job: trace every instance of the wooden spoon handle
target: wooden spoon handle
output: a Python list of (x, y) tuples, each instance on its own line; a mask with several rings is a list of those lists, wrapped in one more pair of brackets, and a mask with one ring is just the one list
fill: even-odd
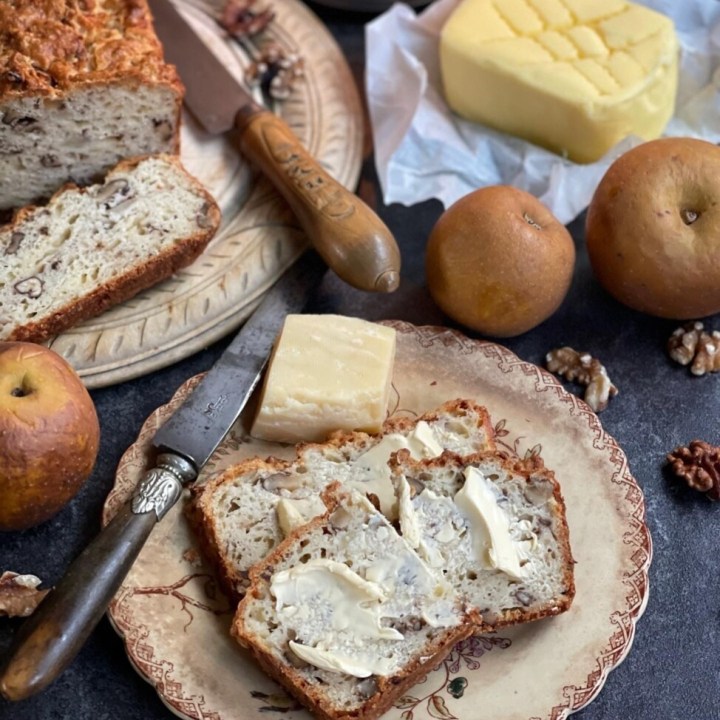
[(236, 124), (240, 134), (240, 150), (267, 176), (290, 205), (310, 241), (325, 261), (343, 280), (360, 289), (379, 292), (389, 292), (398, 288), (400, 276), (400, 253), (394, 237), (379, 217), (357, 196), (347, 190), (329, 175), (307, 151), (283, 120), (270, 112), (250, 104), (237, 115)]

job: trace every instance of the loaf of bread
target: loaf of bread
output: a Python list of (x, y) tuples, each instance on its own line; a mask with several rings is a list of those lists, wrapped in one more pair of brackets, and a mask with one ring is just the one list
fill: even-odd
[(238, 599), (246, 591), (250, 566), (260, 561), (296, 526), (325, 511), (319, 494), (333, 480), (369, 495), (392, 520), (396, 517), (397, 511), (388, 462), (392, 453), (404, 447), (410, 447), (417, 458), (439, 455), (445, 448), (464, 455), (494, 448), (493, 432), (486, 409), (468, 400), (455, 400), (417, 418), (392, 418), (385, 422), (382, 434), (338, 433), (325, 444), (300, 444), (296, 456), (293, 461), (250, 459), (231, 467), (201, 486), (194, 487), (188, 513), (206, 555), (215, 567), (221, 582), (229, 596)]
[(505, 457), (498, 453), (482, 453), (464, 458), (449, 452), (438, 458), (415, 461), (403, 450), (390, 460), (399, 503), (400, 528), (404, 538), (439, 576), (452, 585), (470, 605), (482, 615), (483, 623), (479, 631), (556, 615), (568, 609), (574, 596), (573, 562), (563, 499), (553, 473), (537, 458), (522, 461)]
[(436, 577), (370, 502), (355, 491), (339, 493), (335, 483), (324, 495), (329, 511), (295, 531), (270, 554), (267, 559), (250, 571), (251, 585), (237, 609), (232, 629), (233, 636), (254, 655), (260, 666), (320, 718), (327, 720), (357, 719), (370, 720), (385, 712), (412, 684), (442, 661), (456, 642), (470, 635), (478, 619), (468, 615), (450, 585)]
[(154, 33), (146, 0), (17, 0), (0, 2), (0, 200), (0, 209), (13, 208), (46, 199), (68, 180), (81, 184), (96, 181), (119, 161), (132, 156), (178, 151), (180, 113), (183, 91), (174, 68), (164, 63), (161, 46)]
[(193, 261), (203, 250), (219, 225), (220, 212), (212, 197), (182, 166), (175, 156), (159, 155), (122, 162), (108, 174), (104, 183), (83, 188), (68, 186), (57, 192), (46, 206), (25, 208), (17, 212), (12, 223), (0, 229), (0, 340), (22, 340), (40, 342), (128, 298), (165, 278)]

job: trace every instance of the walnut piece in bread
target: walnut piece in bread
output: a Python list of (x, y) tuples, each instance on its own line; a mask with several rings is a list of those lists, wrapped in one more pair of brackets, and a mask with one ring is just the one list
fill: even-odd
[(152, 27), (151, 16), (146, 0), (18, 0), (0, 3), (0, 178), (0, 210), (18, 207), (47, 198), (67, 181), (83, 184), (94, 181), (124, 158), (162, 152), (177, 152), (183, 88), (173, 67), (163, 61), (162, 49)]

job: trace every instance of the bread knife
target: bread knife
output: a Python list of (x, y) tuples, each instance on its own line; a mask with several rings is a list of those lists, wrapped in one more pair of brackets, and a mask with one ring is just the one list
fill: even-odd
[(156, 452), (155, 464), (142, 477), (132, 497), (99, 534), (73, 562), (55, 588), (49, 592), (36, 611), (21, 627), (8, 659), (0, 671), (0, 693), (9, 700), (22, 700), (42, 690), (68, 666), (100, 619), (155, 525), (179, 499), (184, 486), (192, 482), (236, 421), (258, 383), (286, 314), (302, 311), (313, 288), (318, 286), (326, 266), (312, 250), (294, 264), (267, 293), (262, 302), (194, 390), (155, 435), (152, 444)]
[(356, 195), (347, 190), (329, 175), (308, 152), (283, 120), (257, 103), (196, 34), (169, 0), (149, 0), (156, 32), (164, 47), (166, 59), (175, 65), (186, 89), (185, 104), (207, 131), (215, 135), (234, 131), (237, 135), (240, 151), (265, 174), (289, 204), (313, 246), (340, 278), (357, 288), (370, 291), (389, 292), (398, 288), (400, 277), (400, 253), (394, 237), (379, 217)]

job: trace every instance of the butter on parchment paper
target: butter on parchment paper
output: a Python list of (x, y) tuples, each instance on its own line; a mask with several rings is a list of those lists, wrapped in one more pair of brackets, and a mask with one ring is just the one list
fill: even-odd
[(672, 20), (661, 14), (625, 0), (463, 0), (444, 24), (440, 39), (440, 61), (445, 98), (451, 109), (468, 119), (525, 139), (578, 162), (595, 162), (624, 137), (635, 134), (646, 141), (660, 136), (674, 112), (678, 73), (678, 44)]

